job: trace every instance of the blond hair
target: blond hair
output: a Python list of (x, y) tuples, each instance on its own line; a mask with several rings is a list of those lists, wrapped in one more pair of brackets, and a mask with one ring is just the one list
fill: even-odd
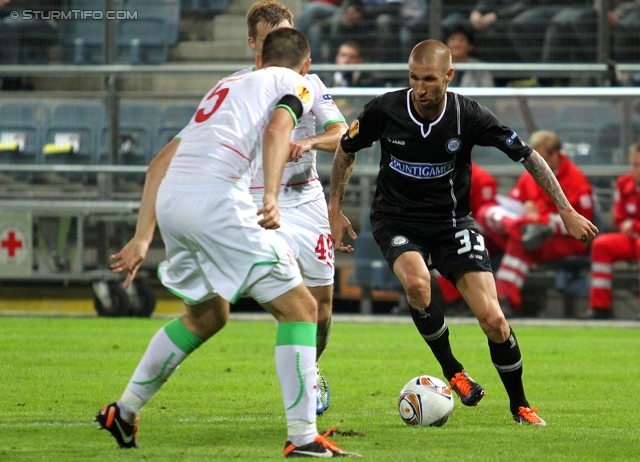
[(251, 6), (247, 14), (247, 20), (248, 36), (255, 40), (257, 39), (257, 25), (261, 20), (273, 29), (284, 21), (288, 21), (293, 28), (294, 22), (293, 14), (286, 6), (275, 0), (260, 0)]
[(549, 152), (560, 151), (562, 147), (561, 141), (558, 135), (554, 132), (546, 130), (539, 130), (532, 133), (529, 144), (536, 150), (542, 148)]

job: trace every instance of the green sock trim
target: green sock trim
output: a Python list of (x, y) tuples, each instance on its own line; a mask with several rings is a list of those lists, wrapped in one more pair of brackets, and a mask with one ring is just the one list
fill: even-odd
[(169, 364), (175, 355), (175, 352), (172, 352), (165, 361), (159, 373), (153, 378), (147, 381), (139, 382), (132, 382), (135, 384), (143, 386), (149, 385), (154, 383), (163, 378), (165, 374), (167, 368)]
[(289, 410), (295, 407), (299, 403), (302, 398), (304, 394), (305, 383), (300, 366), (300, 354), (298, 351), (296, 354), (296, 368), (298, 376), (300, 383), (299, 393), (296, 399), (291, 406), (290, 406), (285, 410)]
[(182, 351), (186, 354), (189, 354), (199, 347), (203, 342), (203, 340), (199, 338), (192, 333), (185, 327), (180, 318), (176, 318), (164, 326), (165, 332), (171, 341)]
[(286, 323), (278, 323), (276, 346), (291, 345), (296, 345), (312, 347), (316, 347), (316, 339), (317, 325), (313, 323), (301, 322), (290, 322)]

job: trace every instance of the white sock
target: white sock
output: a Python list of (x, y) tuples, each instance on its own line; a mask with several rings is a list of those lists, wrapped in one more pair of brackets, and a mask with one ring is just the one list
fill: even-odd
[(122, 396), (121, 400), (131, 412), (138, 414), (142, 408), (156, 393), (185, 358), (203, 342), (187, 330), (178, 318), (161, 328), (151, 340), (147, 349), (136, 369)]
[(276, 369), (282, 392), (288, 426), (288, 439), (296, 446), (304, 445), (312, 441), (317, 434), (316, 423), (316, 376), (315, 357), (316, 353), (315, 340), (316, 324), (306, 323), (280, 323), (278, 327), (278, 337), (275, 352)]

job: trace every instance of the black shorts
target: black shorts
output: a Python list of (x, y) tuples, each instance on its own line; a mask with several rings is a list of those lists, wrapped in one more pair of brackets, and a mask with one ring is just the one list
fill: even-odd
[(455, 275), (471, 271), (492, 271), (489, 255), (484, 245), (484, 239), (470, 217), (459, 220), (455, 228), (450, 224), (429, 224), (407, 221), (401, 221), (396, 218), (372, 217), (372, 233), (391, 269), (397, 258), (405, 252), (416, 251), (420, 253), (430, 269), (435, 268), (438, 272), (449, 280), (455, 283)]

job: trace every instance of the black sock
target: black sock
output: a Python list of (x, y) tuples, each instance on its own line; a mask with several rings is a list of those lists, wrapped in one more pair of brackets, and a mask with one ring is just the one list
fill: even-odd
[(523, 370), (522, 359), (518, 344), (513, 330), (510, 330), (510, 336), (506, 341), (500, 344), (494, 342), (490, 340), (488, 342), (492, 361), (495, 366), (508, 394), (510, 402), (510, 409), (513, 415), (518, 414), (518, 408), (521, 406), (530, 407), (525, 395), (522, 379), (522, 374)]
[(441, 366), (445, 377), (449, 381), (459, 372), (463, 371), (463, 366), (457, 361), (452, 352), (449, 340), (449, 331), (444, 319), (444, 315), (435, 303), (432, 301), (429, 307), (417, 310), (412, 308), (410, 310), (413, 320), (418, 330), (432, 351), (437, 360)]

